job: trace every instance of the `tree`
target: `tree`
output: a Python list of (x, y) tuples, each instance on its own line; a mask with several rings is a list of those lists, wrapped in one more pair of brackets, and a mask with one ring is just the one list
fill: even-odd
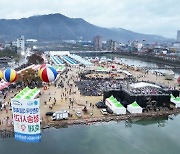
[(153, 49), (149, 48), (147, 52), (147, 54), (152, 55), (154, 51)]
[(37, 72), (34, 70), (30, 68), (31, 69), (27, 69), (21, 72), (18, 76), (18, 80), (19, 82), (23, 82), (26, 86), (31, 85), (36, 83), (33, 82), (40, 83), (42, 82), (39, 77)]
[(32, 55), (28, 57), (28, 63), (31, 64), (40, 64), (44, 63), (44, 59), (40, 56), (42, 55), (36, 54), (32, 54)]
[(17, 51), (11, 50), (10, 48), (6, 48), (1, 51), (0, 52), (0, 57), (12, 57), (10, 58), (15, 57), (19, 55), (15, 52)]

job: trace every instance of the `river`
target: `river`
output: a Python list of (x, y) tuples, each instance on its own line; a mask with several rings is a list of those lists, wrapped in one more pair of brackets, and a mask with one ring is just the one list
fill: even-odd
[[(133, 65), (137, 67), (153, 67), (151, 68), (156, 67), (164, 67), (165, 65), (157, 63), (152, 62), (148, 62), (140, 60), (127, 58), (120, 58), (122, 62), (128, 65)], [(175, 74), (175, 78), (178, 78), (180, 75), (180, 69), (173, 69), (173, 70)], [(158, 71), (162, 73), (165, 73), (166, 70), (164, 69), (153, 69), (150, 71)], [(166, 66), (168, 66), (167, 64)]]
[(180, 136), (179, 130), (180, 126), (180, 115), (178, 116), (171, 116), (171, 118), (164, 117), (157, 119), (135, 120), (130, 122), (126, 121), (116, 122), (102, 123), (98, 123), (94, 125), (88, 126), (87, 125), (69, 126), (69, 128), (62, 128), (58, 129), (52, 128), (42, 131), (42, 141), (39, 143), (25, 143), (16, 141), (12, 138), (8, 138), (4, 139), (0, 138), (0, 152), (3, 154), (67, 154), (123, 154), (127, 153), (138, 154), (148, 154), (146, 153), (153, 154), (171, 154), (169, 153), (175, 154), (179, 153), (180, 149), (180, 144), (179, 140)]

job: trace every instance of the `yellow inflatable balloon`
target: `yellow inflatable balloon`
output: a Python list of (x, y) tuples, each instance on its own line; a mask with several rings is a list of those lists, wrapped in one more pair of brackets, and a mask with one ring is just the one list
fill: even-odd
[(3, 79), (3, 73), (0, 69), (0, 79)]

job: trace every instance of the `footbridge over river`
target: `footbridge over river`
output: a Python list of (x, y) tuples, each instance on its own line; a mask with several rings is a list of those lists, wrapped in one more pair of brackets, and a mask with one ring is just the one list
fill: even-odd
[(180, 69), (180, 66), (165, 66), (161, 67), (155, 66), (157, 67), (153, 66), (155, 67), (142, 67), (140, 68), (149, 70), (156, 69)]

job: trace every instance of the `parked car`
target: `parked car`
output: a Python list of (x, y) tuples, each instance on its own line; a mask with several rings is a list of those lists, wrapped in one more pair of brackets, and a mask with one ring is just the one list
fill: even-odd
[(76, 111), (76, 116), (80, 118), (81, 116), (82, 118), (82, 114), (79, 110), (77, 113)]
[(46, 112), (45, 116), (46, 115), (47, 116), (51, 116), (55, 113), (53, 112)]
[(69, 117), (69, 111), (65, 110), (61, 111), (58, 111), (54, 113), (53, 113), (52, 117), (51, 117), (53, 121), (55, 120), (59, 120), (68, 119)]
[(96, 103), (97, 108), (107, 108), (107, 107), (103, 101), (100, 101)]
[(107, 115), (107, 110), (106, 109), (102, 109), (100, 110), (103, 115)]

